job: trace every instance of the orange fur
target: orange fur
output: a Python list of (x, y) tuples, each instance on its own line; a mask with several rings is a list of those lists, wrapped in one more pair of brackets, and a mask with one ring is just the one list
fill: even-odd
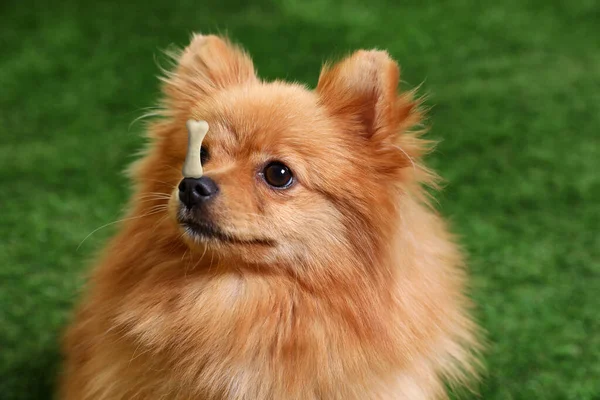
[[(63, 400), (176, 399), (395, 399), (428, 400), (446, 398), (444, 383), (462, 384), (476, 372), (477, 329), (469, 316), (469, 301), (464, 295), (465, 277), (462, 257), (440, 217), (425, 204), (423, 185), (433, 185), (436, 177), (419, 162), (428, 144), (407, 131), (421, 120), (417, 104), (409, 93), (397, 94), (399, 68), (384, 51), (359, 51), (337, 64), (324, 68), (315, 92), (295, 84), (259, 81), (249, 56), (220, 37), (195, 35), (187, 49), (177, 56), (177, 66), (165, 79), (162, 118), (151, 124), (149, 150), (130, 172), (137, 185), (126, 220), (93, 272), (88, 291), (65, 340), (66, 364), (60, 392)], [(204, 172), (218, 183), (221, 191), (209, 210), (212, 220), (240, 241), (196, 240), (182, 231), (175, 218), (179, 204), (176, 194), (186, 150), (185, 121), (190, 118), (207, 120), (211, 128), (205, 140), (211, 155)], [(287, 190), (274, 191), (256, 176), (259, 166), (272, 159), (284, 161), (294, 172), (295, 184)]]

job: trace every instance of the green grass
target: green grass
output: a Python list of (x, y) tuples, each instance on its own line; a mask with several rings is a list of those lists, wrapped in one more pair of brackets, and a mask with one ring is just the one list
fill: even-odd
[(468, 250), (473, 281), (472, 295), (478, 305), (478, 318), (488, 331), (491, 345), (485, 359), (490, 372), (481, 383), (481, 399), (600, 399), (600, 19), (600, 7), (596, 0), (563, 1), (555, 0), (455, 1), (447, 2), (351, 1), (340, 7), (332, 0), (259, 2), (225, 1), (177, 1), (103, 2), (4, 0), (0, 5), (0, 394), (1, 400), (50, 399), (59, 361), (57, 338), (64, 327), (92, 257), (113, 230), (101, 230), (76, 249), (90, 231), (118, 218), (128, 193), (128, 183), (121, 173), (141, 144), (142, 125), (129, 123), (155, 102), (159, 90), (154, 56), (171, 43), (185, 44), (191, 31), (226, 32), (250, 51), (262, 77), (300, 80), (315, 85), (322, 60), (361, 47), (385, 47), (401, 63), (407, 88), (422, 83), (429, 94), (431, 138), (443, 140), (429, 161), (449, 182), (439, 197), (443, 213), (450, 218)]

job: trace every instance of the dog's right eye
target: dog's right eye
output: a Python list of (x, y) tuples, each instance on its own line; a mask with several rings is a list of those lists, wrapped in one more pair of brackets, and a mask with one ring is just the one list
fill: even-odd
[(202, 146), (200, 152), (201, 164), (203, 164), (209, 160), (209, 154), (207, 148), (204, 146)]
[(278, 189), (286, 189), (292, 184), (293, 180), (293, 176), (291, 170), (285, 164), (278, 162), (272, 162), (264, 168), (261, 174), (267, 183), (272, 187)]

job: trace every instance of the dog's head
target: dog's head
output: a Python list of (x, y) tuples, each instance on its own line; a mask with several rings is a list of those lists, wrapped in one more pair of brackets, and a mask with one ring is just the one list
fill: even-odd
[[(401, 133), (418, 120), (415, 104), (409, 95), (397, 95), (399, 71), (396, 63), (383, 51), (359, 51), (340, 62), (323, 68), (316, 91), (311, 91), (300, 85), (281, 82), (262, 82), (255, 74), (252, 61), (242, 50), (216, 36), (195, 36), (190, 44), (177, 58), (177, 66), (165, 79), (164, 119), (156, 123), (152, 131), (155, 140), (146, 164), (146, 173), (140, 178), (157, 190), (149, 181), (160, 181), (170, 190), (169, 213), (188, 245), (208, 248), (224, 257), (238, 257), (251, 262), (312, 264), (376, 247), (379, 239), (396, 221), (396, 203), (399, 184), (416, 171), (414, 161), (422, 149), (416, 138)], [(189, 119), (206, 120), (210, 127), (201, 151), (204, 174), (200, 179), (182, 179), (180, 171), (186, 157), (187, 139), (185, 120)]]

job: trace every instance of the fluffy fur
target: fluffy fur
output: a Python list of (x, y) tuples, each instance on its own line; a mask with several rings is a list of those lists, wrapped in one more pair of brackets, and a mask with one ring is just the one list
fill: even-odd
[[(176, 56), (176, 66), (165, 76), (160, 117), (149, 128), (150, 144), (146, 153), (131, 170), (136, 187), (127, 217), (95, 267), (86, 296), (65, 339), (66, 366), (61, 388), (62, 400), (197, 399), (396, 399), (429, 400), (447, 398), (444, 384), (462, 384), (476, 371), (477, 330), (469, 315), (462, 256), (440, 217), (428, 206), (423, 185), (433, 185), (436, 177), (419, 162), (428, 144), (410, 131), (422, 119), (411, 93), (398, 94), (399, 66), (383, 51), (360, 51), (323, 69), (315, 92), (300, 85), (259, 80), (248, 55), (222, 37), (195, 35), (187, 48)], [(228, 238), (200, 238), (176, 223), (180, 206), (177, 194), (186, 147), (185, 121), (189, 118), (207, 120), (211, 128), (205, 140), (211, 155), (204, 172), (218, 183), (221, 192), (207, 211), (211, 220)], [(272, 190), (260, 177), (260, 168), (270, 160), (283, 160), (293, 171), (295, 182), (288, 190)]]

